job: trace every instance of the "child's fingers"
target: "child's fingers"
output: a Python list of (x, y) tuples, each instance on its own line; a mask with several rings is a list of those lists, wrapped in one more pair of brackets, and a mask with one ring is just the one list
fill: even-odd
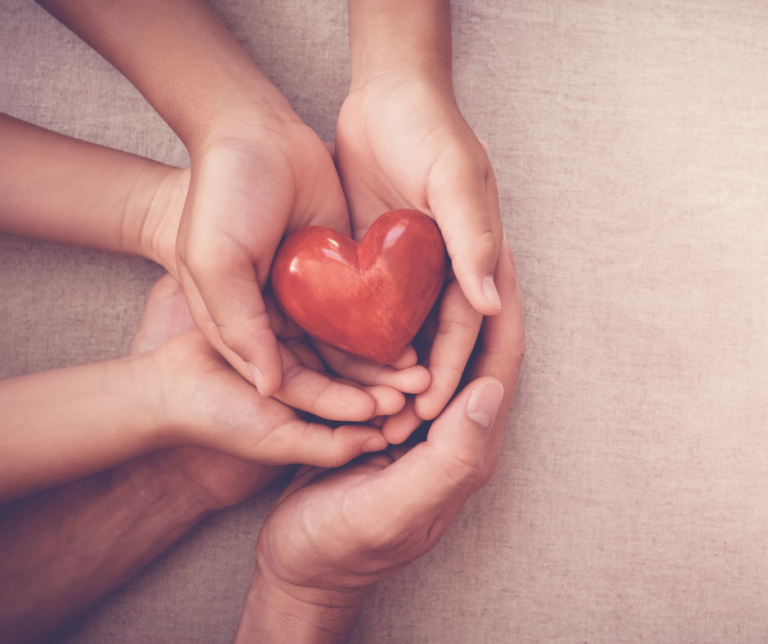
[(379, 451), (387, 448), (387, 443), (380, 431), (372, 427), (361, 425), (343, 425), (334, 429), (319, 423), (306, 422), (297, 420), (285, 423), (269, 432), (255, 444), (250, 446), (238, 455), (265, 463), (280, 464), (302, 463), (312, 466), (327, 468), (338, 467), (365, 453)]
[(423, 421), (416, 413), (414, 407), (414, 399), (410, 396), (406, 402), (404, 407), (396, 414), (390, 415), (386, 418), (382, 427), (382, 432), (387, 441), (391, 444), (398, 445), (402, 443), (420, 426)]
[(375, 401), (375, 407), (374, 416), (378, 417), (387, 416), (400, 412), (404, 407), (406, 400), (403, 393), (390, 387), (377, 385), (378, 386), (370, 386), (362, 387), (363, 391), (369, 394)]
[(326, 374), (315, 371), (307, 367), (283, 343), (278, 344), (284, 368), (281, 388), (274, 394), (274, 398), (287, 405), (329, 420), (354, 421), (364, 421), (376, 415), (376, 401), (369, 393), (357, 387), (336, 380)]
[(484, 317), (475, 310), (465, 296), (456, 280), (452, 280), (445, 289), (438, 316), (438, 327), (429, 355), (429, 369), (431, 376), (431, 383), (428, 389), (416, 397), (415, 410), (419, 417), (426, 420), (435, 418), (448, 403), (458, 387), (464, 370), (474, 347)]
[(405, 369), (418, 364), (418, 356), (416, 351), (412, 344), (409, 344), (398, 357), (389, 365), (393, 368), (398, 370)]
[[(414, 364), (405, 368), (397, 369), (390, 366), (383, 366), (363, 360), (336, 350), (319, 341), (313, 340), (313, 346), (330, 370), (342, 377), (368, 386), (382, 385), (393, 388), (405, 393), (419, 393), (425, 391), (430, 383), (430, 375), (425, 367)], [(404, 351), (398, 359), (398, 364), (409, 364), (415, 356), (415, 350), (412, 357), (409, 351)]]

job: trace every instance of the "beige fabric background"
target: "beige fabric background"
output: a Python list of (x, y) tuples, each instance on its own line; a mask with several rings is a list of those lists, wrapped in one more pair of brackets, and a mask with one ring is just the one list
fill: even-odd
[[(376, 588), (350, 641), (356, 643), (753, 643), (768, 642), (768, 3), (759, 0), (457, 0), (453, 6), (455, 82), (460, 105), (477, 134), (487, 140), (497, 174), (506, 231), (518, 260), (529, 348), (496, 479), (470, 502), (439, 546), (424, 559)], [(144, 260), (0, 235), (0, 377), (123, 356), (159, 268)], [(29, 0), (0, 0), (0, 110), (55, 130), (176, 164), (185, 164), (185, 153), (173, 134), (117, 72)], [(193, 643), (229, 642), (251, 572), (255, 537), (275, 491), (211, 518), (87, 616), (62, 644)], [(330, 141), (349, 77), (345, 6), (341, 0), (215, 0), (214, 9), (309, 124)]]

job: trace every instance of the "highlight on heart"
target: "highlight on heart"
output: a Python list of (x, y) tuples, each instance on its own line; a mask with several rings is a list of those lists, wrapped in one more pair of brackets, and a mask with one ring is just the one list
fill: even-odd
[(271, 281), (276, 300), (284, 313), (292, 319), (309, 335), (337, 349), (375, 363), (385, 365), (395, 360), (416, 335), (441, 291), (446, 272), (447, 256), (441, 233), (433, 219), (415, 210), (401, 209), (385, 213), (375, 221), (359, 244), (335, 230), (318, 226), (304, 227), (284, 239), (273, 262)]

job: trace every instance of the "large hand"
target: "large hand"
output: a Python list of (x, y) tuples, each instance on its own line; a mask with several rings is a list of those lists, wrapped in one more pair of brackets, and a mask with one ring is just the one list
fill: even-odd
[(396, 572), (434, 546), (456, 516), (466, 499), (489, 481), (495, 469), (498, 447), (524, 353), (520, 298), (515, 279), (511, 253), (503, 251), (495, 273), (504, 308), (499, 315), (485, 320), (475, 357), (466, 376), (472, 380), (432, 424), (426, 440), (407, 451), (401, 447), (388, 455), (380, 454), (362, 458), (334, 472), (304, 467), (285, 491), (262, 526), (257, 545), (257, 568), (246, 605), (239, 634), (245, 642), (248, 636), (282, 629), (286, 641), (302, 641), (311, 630), (319, 641), (335, 641), (353, 618), (362, 596), (373, 583)]
[[(445, 240), (455, 277), (448, 282), (440, 308), (438, 331), (428, 359), (433, 382), (427, 391), (417, 396), (413, 407), (387, 435), (392, 440), (407, 434), (422, 419), (434, 418), (454, 393), (479, 331), (482, 315), (495, 315), (501, 308), (493, 276), (503, 233), (501, 224), (495, 178), (484, 147), (461, 115), (450, 86), (419, 77), (390, 73), (375, 75), (364, 84), (353, 88), (342, 107), (337, 126), (336, 161), (349, 204), (354, 238), (359, 240), (375, 219), (385, 211), (395, 208), (408, 207), (427, 213), (436, 219)], [(409, 426), (404, 433), (402, 423)]]

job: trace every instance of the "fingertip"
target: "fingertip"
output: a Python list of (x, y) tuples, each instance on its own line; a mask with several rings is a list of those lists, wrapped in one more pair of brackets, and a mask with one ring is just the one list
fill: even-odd
[(478, 425), (481, 429), (486, 430), (490, 429), (497, 415), (503, 399), (504, 393), (504, 388), (501, 382), (497, 379), (493, 377), (487, 377), (471, 392), (467, 401), (465, 410), (467, 417)]
[(405, 369), (388, 374), (385, 384), (396, 389), (401, 392), (409, 394), (420, 394), (426, 391), (430, 386), (432, 379), (430, 371), (424, 365), (416, 365)]
[(363, 443), (362, 448), (362, 453), (366, 453), (377, 452), (381, 451), (387, 448), (389, 444), (383, 435), (379, 434), (379, 435), (369, 438)]
[(488, 275), (482, 279), (482, 291), (484, 296), (492, 306), (501, 311), (502, 305), (501, 300), (492, 275)]
[(432, 420), (438, 416), (448, 403), (452, 392), (443, 391), (442, 388), (432, 388), (421, 394), (417, 395), (414, 401), (414, 410), (418, 417), (423, 420)]
[(412, 399), (407, 401), (405, 406), (401, 411), (396, 414), (389, 416), (385, 421), (381, 431), (386, 440), (391, 444), (398, 445), (402, 443), (420, 426), (423, 420), (416, 414)]
[(400, 370), (415, 366), (418, 362), (418, 356), (414, 347), (410, 344), (405, 347), (402, 352), (390, 365), (394, 369)]
[[(267, 360), (262, 360), (261, 367), (253, 362), (247, 363), (251, 373), (251, 381), (263, 397), (271, 397), (281, 388), (282, 382), (282, 360), (278, 352), (276, 356), (277, 364), (268, 365)], [(274, 358), (269, 362), (274, 362)]]
[(397, 413), (402, 410), (406, 403), (405, 395), (396, 389), (388, 386), (378, 385), (363, 388), (373, 399), (375, 403), (375, 409), (372, 416), (389, 416)]

